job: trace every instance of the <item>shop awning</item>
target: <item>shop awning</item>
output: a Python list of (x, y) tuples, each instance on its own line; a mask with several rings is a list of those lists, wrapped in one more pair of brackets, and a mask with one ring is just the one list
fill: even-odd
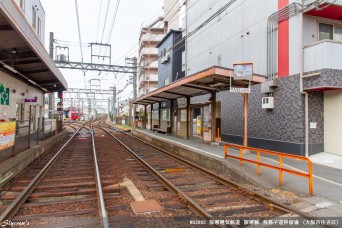
[(14, 1), (0, 1), (0, 68), (21, 80), (40, 88), (46, 92), (53, 92), (67, 89), (67, 83), (63, 76), (45, 49), (43, 44), (37, 34), (26, 19), (21, 10)]
[[(133, 104), (147, 105), (168, 100), (172, 100), (180, 98), (189, 97), (193, 97), (212, 93), (213, 92), (218, 92), (226, 90), (229, 90), (231, 86), (235, 88), (246, 88), (250, 85), (261, 83), (265, 81), (266, 77), (261, 75), (253, 74), (252, 80), (234, 80), (234, 73), (232, 69), (224, 68), (215, 66), (201, 72), (188, 76), (173, 83), (156, 90), (145, 95), (135, 100)], [(232, 77), (232, 80), (229, 78)], [(231, 80), (232, 86), (230, 83)]]

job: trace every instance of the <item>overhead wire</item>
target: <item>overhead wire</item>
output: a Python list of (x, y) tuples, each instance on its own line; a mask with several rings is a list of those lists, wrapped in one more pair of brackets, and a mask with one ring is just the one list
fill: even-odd
[(78, 4), (77, 0), (75, 0), (76, 15), (77, 17), (78, 30), (79, 40), (80, 46), (81, 58), (81, 62), (83, 62), (83, 53), (82, 44), (81, 46), (82, 42), (81, 35), (80, 22), (78, 8)]
[(96, 33), (96, 43), (98, 40), (98, 35), (100, 26), (101, 18), (102, 4), (103, 1), (101, 0), (100, 5), (99, 13), (98, 18), (97, 35)]

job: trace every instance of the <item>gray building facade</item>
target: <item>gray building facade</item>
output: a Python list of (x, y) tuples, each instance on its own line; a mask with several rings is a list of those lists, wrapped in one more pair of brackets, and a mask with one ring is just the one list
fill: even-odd
[(186, 72), (182, 68), (182, 54), (185, 50), (184, 40), (182, 40), (182, 31), (170, 30), (168, 34), (164, 38), (157, 46), (158, 48), (158, 56), (160, 57), (158, 61), (158, 88), (160, 88), (184, 77)]

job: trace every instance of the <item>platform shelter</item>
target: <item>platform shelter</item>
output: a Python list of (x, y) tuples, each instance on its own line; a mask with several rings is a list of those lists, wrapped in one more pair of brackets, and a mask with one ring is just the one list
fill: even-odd
[[(214, 66), (195, 74), (188, 76), (171, 84), (158, 89), (143, 96), (135, 100), (133, 104), (144, 105), (144, 122), (143, 127), (145, 130), (148, 122), (152, 131), (157, 131), (171, 134), (186, 138), (190, 138), (194, 131), (194, 121), (191, 115), (196, 107), (201, 107), (201, 118), (197, 121), (201, 123), (199, 129), (199, 135), (204, 141), (211, 142), (220, 141), (219, 127), (217, 127), (220, 116), (221, 108), (217, 107), (216, 94), (221, 91), (235, 89), (231, 92), (241, 92), (240, 88), (250, 88), (252, 85), (264, 82), (266, 80), (264, 76), (253, 74), (250, 79), (236, 80), (233, 69)], [(248, 93), (241, 93), (244, 97), (244, 143), (247, 144), (248, 108)], [(211, 96), (208, 101), (200, 104), (190, 105), (190, 98), (208, 94)], [(169, 102), (169, 107), (165, 109), (161, 106), (163, 102)], [(159, 104), (157, 110), (153, 110), (153, 105)], [(147, 112), (147, 106), (151, 106), (149, 115)], [(176, 108), (175, 101), (178, 101)]]

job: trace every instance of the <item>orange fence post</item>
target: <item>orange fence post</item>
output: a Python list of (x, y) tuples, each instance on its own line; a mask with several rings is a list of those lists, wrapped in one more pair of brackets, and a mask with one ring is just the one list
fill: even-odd
[(282, 176), (283, 178), (282, 171), (282, 165), (283, 159), (282, 161), (282, 156), (280, 153), (279, 158), (279, 185), (282, 186)]
[(308, 159), (308, 167), (309, 171), (308, 169), (309, 175), (309, 192), (312, 197), (313, 194), (313, 179), (312, 175), (313, 177), (312, 168), (312, 164), (311, 160)]
[(242, 148), (240, 148), (240, 166), (242, 166)]
[(260, 158), (260, 152), (261, 151), (257, 150), (257, 154), (258, 164), (258, 175), (260, 175), (261, 171)]
[(227, 158), (228, 154), (228, 146), (226, 143), (224, 146), (224, 157)]
[[(250, 147), (246, 147), (233, 144), (224, 144), (224, 150), (225, 158), (229, 157), (240, 161), (240, 165), (242, 167), (243, 161), (254, 164), (258, 165), (258, 176), (261, 172), (261, 167), (265, 167), (277, 170), (279, 171), (279, 185), (282, 186), (283, 184), (283, 172), (289, 173), (293, 175), (304, 177), (309, 179), (309, 194), (313, 197), (313, 178), (312, 163), (310, 159), (301, 156), (283, 153), (255, 148)], [(299, 171), (293, 170), (287, 168), (283, 168), (283, 160), (284, 156), (286, 158), (298, 160), (303, 161), (308, 163), (308, 172)], [(267, 154), (279, 157), (279, 166), (265, 163), (261, 162), (261, 153)], [(247, 150), (256, 151), (257, 155), (257, 161), (246, 158), (243, 158), (243, 149)], [(228, 155), (229, 146), (235, 149), (239, 149), (240, 156)]]

